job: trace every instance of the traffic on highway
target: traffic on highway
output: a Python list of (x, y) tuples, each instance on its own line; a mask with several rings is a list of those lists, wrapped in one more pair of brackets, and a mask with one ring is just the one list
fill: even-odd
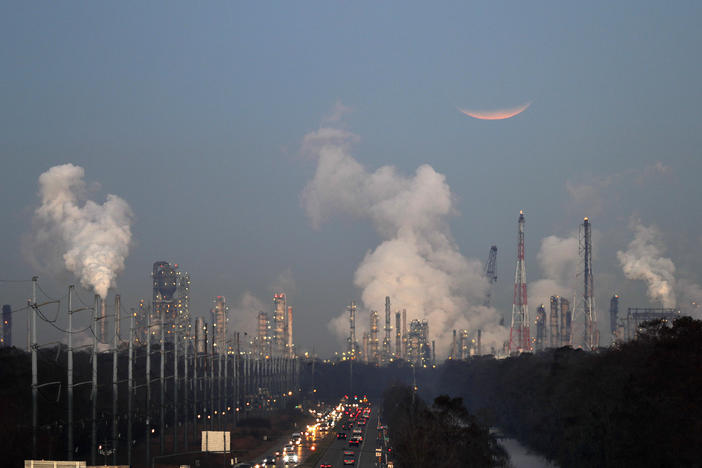
[(325, 410), (310, 410), (316, 421), (302, 431), (293, 433), (282, 447), (250, 464), (241, 464), (242, 468), (247, 465), (254, 468), (291, 468), (301, 466), (321, 449), (325, 451), (314, 465), (315, 468), (362, 467), (373, 468), (379, 466), (380, 456), (386, 443), (382, 435), (382, 428), (377, 411), (365, 397), (356, 395), (352, 397), (345, 396), (336, 407)]

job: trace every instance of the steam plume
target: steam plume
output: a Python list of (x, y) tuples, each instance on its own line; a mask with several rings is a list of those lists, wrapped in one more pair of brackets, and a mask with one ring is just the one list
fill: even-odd
[(33, 239), (36, 247), (48, 252), (47, 247), (58, 257), (47, 261), (61, 260), (63, 267), (78, 277), (82, 286), (92, 289), (102, 297), (106, 297), (109, 288), (114, 285), (115, 278), (124, 268), (124, 263), (130, 247), (132, 213), (127, 203), (118, 196), (109, 194), (102, 205), (89, 200), (83, 202), (85, 187), (83, 168), (72, 164), (64, 164), (51, 168), (39, 176), (39, 193), (42, 204), (35, 210)]
[(671, 308), (676, 306), (675, 285), (675, 266), (671, 259), (662, 256), (664, 249), (658, 229), (654, 226), (647, 227), (636, 221), (633, 226), (635, 238), (630, 242), (626, 251), (618, 251), (617, 256), (624, 273), (628, 279), (643, 280), (647, 283), (647, 294), (650, 299), (661, 303), (663, 307)]
[[(446, 218), (455, 212), (452, 196), (444, 175), (437, 173), (430, 165), (422, 165), (409, 177), (398, 174), (393, 166), (384, 166), (371, 173), (350, 155), (351, 144), (359, 138), (348, 131), (332, 128), (322, 128), (304, 137), (302, 149), (317, 158), (316, 174), (303, 191), (302, 202), (313, 225), (317, 226), (329, 215), (340, 212), (371, 221), (383, 240), (375, 249), (368, 252), (355, 273), (355, 285), (362, 289), (362, 301), (366, 309), (382, 309), (385, 296), (390, 296), (394, 310), (407, 309), (408, 318), (428, 319), (432, 338), (447, 351), (452, 328), (482, 329), (485, 347), (502, 345), (506, 331), (498, 325), (499, 317), (494, 309), (481, 306), (489, 284), (483, 275), (481, 261), (463, 258), (451, 236)], [(343, 339), (348, 333), (348, 324), (343, 314), (330, 322), (329, 327)]]
[(544, 278), (529, 284), (529, 301), (532, 307), (538, 307), (541, 303), (548, 306), (550, 297), (556, 295), (570, 299), (576, 289), (575, 276), (578, 263), (578, 238), (574, 235), (564, 238), (556, 236), (549, 236), (543, 239), (537, 257)]

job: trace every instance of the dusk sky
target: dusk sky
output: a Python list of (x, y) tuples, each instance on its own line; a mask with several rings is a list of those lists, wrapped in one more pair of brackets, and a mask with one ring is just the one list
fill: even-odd
[[(39, 276), (43, 291), (54, 297), (65, 296), (68, 285), (81, 283), (75, 274), (52, 267), (64, 256), (35, 248), (40, 175), (54, 166), (70, 163), (85, 169), (86, 198), (102, 205), (110, 193), (126, 201), (133, 214), (128, 255), (107, 300), (119, 291), (126, 309), (151, 298), (151, 267), (156, 260), (173, 261), (192, 275), (192, 314), (208, 317), (214, 296), (227, 296), (235, 326), (252, 331), (258, 309), (271, 310), (273, 292), (284, 288), (295, 311), (294, 338), (299, 350), (328, 355), (345, 346), (331, 323), (353, 299), (360, 304), (359, 334), (368, 327), (368, 309), (384, 310), (375, 298), (388, 295), (413, 318), (429, 317), (434, 337), (456, 325), (490, 327), (510, 321), (519, 211), (526, 214), (526, 263), (530, 314), (549, 294), (582, 294), (582, 277), (577, 277), (577, 229), (587, 215), (593, 224), (595, 290), (603, 345), (609, 343), (609, 297), (621, 294), (621, 307), (675, 306), (700, 316), (690, 303), (702, 300), (702, 150), (702, 61), (702, 4), (698, 1), (652, 2), (626, 2), (158, 2), (3, 2), (0, 8), (0, 197), (0, 303), (20, 308), (31, 294), (31, 283), (6, 282)], [(494, 310), (482, 310), (479, 272), (492, 244), (498, 245), (498, 281), (492, 295)], [(522, 113), (505, 120), (478, 120), (459, 111), (508, 109), (532, 102)], [(24, 345), (25, 312), (15, 313), (15, 345)], [(58, 340), (58, 333), (42, 322), (39, 341)], [(417, 304), (413, 293), (427, 289), (423, 304), (447, 309), (440, 313)], [(400, 279), (385, 294), (381, 275)], [(400, 244), (418, 256), (407, 263)]]

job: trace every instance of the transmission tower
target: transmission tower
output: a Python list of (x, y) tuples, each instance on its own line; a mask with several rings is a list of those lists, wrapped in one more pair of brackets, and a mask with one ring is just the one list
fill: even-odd
[(527, 295), (526, 276), (524, 256), (524, 225), (525, 221), (523, 211), (520, 211), (518, 223), (518, 251), (515, 275), (513, 305), (509, 346), (509, 353), (531, 351), (531, 343), (529, 327), (529, 318), (527, 306)]
[(497, 246), (492, 245), (490, 249), (489, 254), (488, 260), (485, 267), (485, 276), (489, 282), (489, 287), (486, 296), (484, 304), (485, 306), (489, 307), (491, 302), (491, 298), (492, 288), (494, 284), (497, 280), (497, 268), (496, 264), (497, 250)]
[(597, 318), (593, 296), (594, 291), (593, 287), (592, 260), (591, 225), (588, 218), (585, 217), (579, 231), (579, 253), (583, 261), (584, 271), (583, 307), (584, 323), (584, 339), (583, 344), (586, 349), (596, 349), (599, 345), (599, 330), (597, 324)]

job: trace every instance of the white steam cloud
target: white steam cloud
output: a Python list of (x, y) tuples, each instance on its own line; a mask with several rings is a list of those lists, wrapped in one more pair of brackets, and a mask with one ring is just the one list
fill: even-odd
[(650, 299), (660, 303), (663, 307), (671, 308), (676, 306), (675, 283), (675, 266), (671, 259), (663, 256), (664, 248), (659, 230), (654, 226), (646, 227), (637, 221), (633, 223), (634, 239), (630, 242), (626, 251), (618, 251), (617, 256), (624, 273), (629, 279), (646, 281), (647, 287), (647, 294)]
[[(390, 295), (393, 313), (407, 308), (408, 323), (413, 318), (428, 320), (431, 338), (436, 340), (438, 351), (445, 355), (450, 345), (452, 328), (483, 329), (482, 339), (485, 350), (492, 346), (501, 347), (507, 331), (498, 325), (500, 317), (494, 309), (482, 306), (488, 287), (481, 261), (463, 258), (451, 236), (446, 217), (455, 212), (452, 196), (444, 175), (437, 173), (430, 165), (421, 165), (411, 177), (399, 175), (394, 167), (386, 165), (371, 173), (349, 154), (351, 145), (359, 137), (347, 131), (334, 128), (321, 128), (304, 137), (302, 150), (318, 159), (316, 173), (302, 193), (302, 202), (313, 225), (318, 226), (326, 217), (339, 212), (371, 221), (383, 240), (375, 249), (368, 252), (355, 273), (355, 284), (362, 289), (362, 302), (366, 309), (384, 310), (385, 297)], [(329, 327), (343, 339), (348, 335), (348, 321), (343, 314), (330, 322)], [(358, 330), (366, 329), (368, 323), (367, 312), (357, 315)]]
[(247, 334), (248, 338), (241, 336), (242, 342), (253, 340), (257, 333), (258, 313), (262, 311), (269, 311), (270, 307), (249, 291), (245, 291), (235, 304), (230, 304), (230, 322), (228, 326), (229, 330), (241, 332)]
[(540, 279), (529, 284), (528, 289), (529, 301), (531, 305), (530, 309), (534, 310), (543, 303), (548, 311), (550, 296), (559, 296), (564, 297), (570, 301), (576, 288), (576, 271), (578, 264), (578, 240), (575, 234), (565, 238), (561, 238), (557, 236), (549, 236), (543, 239), (537, 257), (544, 278)]
[(44, 259), (44, 264), (53, 264), (58, 260), (62, 263), (62, 267), (71, 272), (79, 279), (82, 286), (92, 289), (104, 299), (110, 287), (114, 285), (117, 274), (124, 269), (124, 263), (130, 249), (132, 213), (127, 203), (118, 196), (109, 194), (102, 205), (89, 200), (83, 201), (85, 191), (84, 168), (70, 164), (64, 164), (51, 168), (39, 176), (39, 193), (42, 203), (35, 211), (34, 221), (33, 246), (41, 251), (53, 253), (57, 258)]

